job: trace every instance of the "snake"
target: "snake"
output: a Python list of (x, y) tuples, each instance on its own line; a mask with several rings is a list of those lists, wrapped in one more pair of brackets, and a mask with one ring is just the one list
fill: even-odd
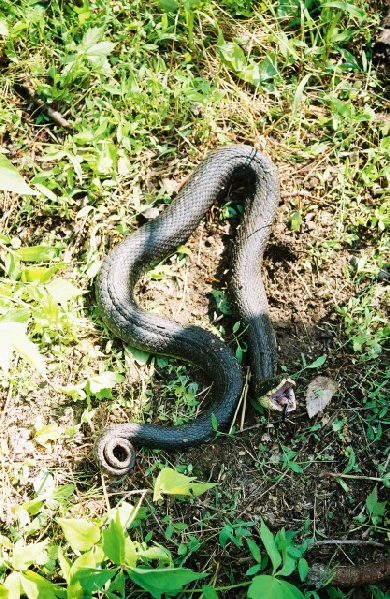
[(266, 154), (248, 145), (230, 145), (211, 152), (196, 168), (171, 204), (154, 219), (148, 221), (113, 248), (104, 259), (95, 287), (97, 305), (103, 321), (113, 334), (135, 349), (170, 356), (189, 362), (202, 370), (211, 383), (211, 396), (208, 406), (195, 418), (184, 424), (167, 426), (147, 423), (127, 423), (108, 426), (96, 441), (94, 451), (96, 463), (102, 471), (115, 476), (127, 474), (135, 466), (135, 447), (143, 446), (167, 450), (178, 450), (203, 443), (215, 437), (217, 431), (225, 430), (231, 422), (244, 386), (243, 370), (231, 348), (216, 335), (194, 324), (182, 325), (142, 308), (137, 300), (135, 289), (137, 282), (146, 272), (171, 255), (186, 242), (211, 207), (227, 197), (232, 187), (240, 187), (244, 206), (243, 216), (236, 230), (231, 259), (229, 294), (234, 316), (244, 329), (253, 392), (262, 404), (271, 409), (285, 412), (295, 409), (295, 399), (292, 380), (276, 380), (277, 347), (274, 331), (270, 320), (266, 293), (261, 274), (261, 265), (279, 201), (279, 182), (275, 165)]

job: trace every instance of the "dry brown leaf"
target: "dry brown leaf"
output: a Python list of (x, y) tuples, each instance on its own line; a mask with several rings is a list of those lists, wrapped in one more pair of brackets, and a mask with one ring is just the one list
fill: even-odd
[(166, 178), (162, 178), (162, 180), (161, 181), (167, 192), (167, 193), (171, 195), (175, 193), (180, 189), (181, 185), (181, 183), (176, 181), (173, 179)]
[(309, 417), (311, 418), (323, 411), (325, 407), (329, 404), (333, 396), (338, 389), (338, 384), (333, 379), (322, 376), (318, 376), (310, 382), (307, 390), (306, 399), (306, 406)]

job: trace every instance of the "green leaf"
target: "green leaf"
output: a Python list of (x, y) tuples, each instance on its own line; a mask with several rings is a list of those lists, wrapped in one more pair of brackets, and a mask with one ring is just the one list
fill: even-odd
[(279, 567), (282, 561), (282, 558), (276, 546), (275, 540), (273, 535), (262, 519), (261, 518), (260, 537), (265, 547), (266, 551), (272, 562), (274, 571)]
[(48, 262), (55, 258), (59, 255), (59, 250), (56, 248), (48, 246), (33, 246), (17, 249), (15, 252), (18, 258), (23, 262)]
[(32, 564), (37, 563), (41, 561), (42, 556), (46, 555), (45, 553), (46, 541), (43, 541), (39, 543), (32, 543), (27, 545), (21, 546), (15, 544), (13, 551), (12, 557), (10, 561), (14, 570), (25, 570), (29, 568)]
[(294, 98), (292, 108), (292, 114), (294, 117), (297, 113), (299, 109), (301, 102), (302, 102), (303, 94), (304, 89), (309, 79), (312, 75), (312, 73), (307, 73), (302, 79), (298, 86), (294, 95)]
[(216, 432), (218, 431), (218, 424), (216, 416), (213, 412), (211, 416), (211, 422), (213, 430)]
[(105, 57), (109, 55), (114, 49), (116, 44), (107, 41), (103, 41), (93, 45), (88, 48), (85, 54), (89, 58), (101, 57)]
[(62, 435), (62, 431), (57, 424), (50, 424), (42, 427), (37, 430), (34, 436), (35, 441), (37, 441), (41, 446), (46, 446), (47, 442), (60, 439)]
[(154, 493), (153, 500), (156, 501), (162, 498), (162, 493), (174, 495), (191, 495), (198, 496), (217, 485), (215, 483), (195, 483), (196, 477), (189, 477), (183, 474), (177, 472), (173, 469), (169, 468), (163, 468), (159, 474), (154, 487)]
[(47, 580), (34, 571), (28, 571), (20, 575), (20, 582), (24, 592), (29, 599), (55, 599), (58, 597), (66, 598), (66, 591), (58, 586)]
[(84, 519), (75, 519), (57, 518), (58, 523), (62, 529), (66, 540), (71, 546), (73, 550), (80, 551), (87, 551), (100, 540), (100, 528)]
[(304, 581), (307, 576), (309, 571), (309, 567), (307, 562), (305, 558), (304, 559), (303, 557), (299, 559), (298, 564), (298, 570), (301, 581)]
[(74, 574), (73, 580), (78, 581), (82, 587), (88, 594), (82, 596), (90, 597), (92, 592), (96, 591), (101, 590), (108, 580), (115, 576), (117, 570), (113, 569), (87, 568), (79, 568)]
[(367, 496), (366, 501), (366, 508), (368, 512), (371, 516), (380, 516), (384, 515), (387, 502), (378, 502), (377, 487), (374, 487), (373, 491)]
[(202, 586), (202, 591), (204, 599), (218, 599), (218, 595), (214, 588), (209, 586)]
[(46, 288), (55, 301), (64, 307), (68, 301), (85, 293), (86, 292), (77, 288), (69, 281), (65, 279), (61, 278), (56, 278), (46, 285)]
[(9, 599), (9, 596), (10, 598), (9, 592), (4, 585), (0, 584), (0, 599)]
[(0, 153), (0, 190), (12, 192), (24, 195), (37, 195), (37, 192), (31, 189), (13, 165), (4, 155)]
[(358, 18), (359, 20), (365, 18), (365, 11), (352, 4), (348, 3), (349, 2), (335, 0), (335, 1), (324, 2), (322, 5), (322, 8), (337, 8), (348, 13), (352, 16)]
[(111, 371), (106, 371), (101, 374), (93, 377), (88, 380), (89, 391), (93, 394), (97, 394), (105, 389), (110, 389), (115, 387), (116, 385), (124, 380), (124, 377), (118, 373)]
[(217, 46), (223, 60), (230, 68), (237, 73), (243, 72), (247, 66), (247, 62), (245, 54), (243, 50), (237, 43), (233, 42), (228, 42)]
[(280, 580), (272, 576), (266, 575), (261, 575), (254, 578), (253, 579), (251, 584), (248, 589), (247, 598), (250, 599), (304, 599), (304, 596), (299, 589), (283, 580)]
[(158, 0), (158, 3), (162, 10), (167, 13), (172, 13), (176, 12), (179, 7), (179, 3), (175, 0)]
[(24, 359), (46, 379), (46, 370), (43, 356), (40, 354), (35, 344), (30, 341), (26, 334), (27, 327), (27, 323), (0, 321), (0, 366), (7, 376), (9, 369), (12, 357), (14, 351), (20, 355)]
[(23, 590), (21, 586), (21, 574), (18, 572), (13, 572), (9, 575), (8, 575), (4, 582), (4, 586), (8, 591), (8, 595), (7, 599), (19, 599), (21, 594)]
[(131, 353), (134, 358), (134, 360), (137, 364), (142, 365), (146, 364), (150, 356), (150, 353), (145, 351), (139, 350), (130, 346), (127, 346), (128, 351)]
[(110, 520), (108, 528), (104, 529), (102, 533), (102, 546), (104, 554), (116, 565), (121, 566), (125, 561), (125, 537), (123, 529), (121, 525), (119, 512), (117, 510), (115, 521), (114, 519)]
[(58, 562), (60, 567), (62, 571), (62, 575), (68, 585), (70, 582), (70, 577), (71, 563), (70, 559), (65, 556), (63, 552), (61, 547), (58, 547)]
[(64, 263), (56, 264), (51, 267), (47, 267), (39, 266), (24, 268), (21, 274), (21, 280), (24, 282), (33, 282), (44, 283), (48, 282), (51, 278), (61, 267)]
[(194, 581), (209, 576), (205, 573), (201, 574), (189, 569), (181, 568), (172, 568), (156, 569), (152, 570), (139, 568), (128, 568), (127, 571), (131, 580), (137, 584), (142, 588), (151, 594), (154, 599), (160, 599), (163, 594), (170, 596), (174, 596), (180, 592), (184, 586)]
[(257, 544), (253, 539), (247, 537), (246, 541), (248, 545), (250, 551), (255, 560), (260, 564), (262, 560), (259, 546)]
[(327, 355), (325, 354), (318, 357), (314, 362), (307, 366), (307, 368), (312, 368), (312, 369), (321, 367), (325, 363), (327, 359)]
[(290, 229), (294, 232), (298, 232), (301, 230), (302, 222), (302, 214), (300, 210), (298, 210), (291, 213), (289, 219), (289, 223)]
[(288, 467), (293, 471), (297, 473), (302, 473), (303, 471), (302, 467), (300, 465), (293, 461), (289, 461), (288, 463)]

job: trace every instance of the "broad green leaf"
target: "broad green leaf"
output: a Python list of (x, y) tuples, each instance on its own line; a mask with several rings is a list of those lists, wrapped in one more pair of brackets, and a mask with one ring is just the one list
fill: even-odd
[(129, 537), (130, 536), (125, 536), (124, 557), (124, 563), (129, 567), (136, 567), (139, 555), (143, 554), (142, 550), (138, 553), (133, 542)]
[(135, 362), (140, 365), (146, 364), (150, 356), (150, 353), (145, 351), (139, 350), (128, 345), (127, 344), (127, 348), (130, 353), (131, 353), (133, 357)]
[(21, 584), (20, 576), (21, 576), (19, 572), (13, 572), (9, 575), (8, 575), (4, 582), (4, 586), (8, 591), (8, 599), (19, 599), (23, 591)]
[(276, 546), (275, 540), (273, 535), (262, 519), (261, 518), (260, 537), (265, 547), (266, 551), (272, 562), (274, 571), (279, 567), (282, 561), (282, 558)]
[(301, 581), (304, 581), (309, 571), (309, 567), (307, 562), (305, 558), (303, 558), (303, 557), (299, 559), (298, 564), (298, 570)]
[(74, 493), (76, 486), (71, 483), (67, 483), (69, 484), (60, 485), (53, 491), (52, 496), (55, 499), (67, 499)]
[(104, 34), (104, 28), (93, 27), (88, 29), (83, 36), (81, 43), (81, 45), (85, 48), (87, 48), (94, 44), (96, 44), (101, 38)]
[(60, 439), (62, 435), (62, 431), (60, 427), (56, 424), (49, 424), (37, 429), (34, 438), (40, 445), (45, 446), (48, 441), (54, 441)]
[(82, 587), (88, 594), (83, 596), (90, 597), (92, 592), (101, 589), (104, 584), (113, 577), (117, 574), (115, 569), (84, 568), (80, 568), (75, 572), (74, 576), (74, 580), (78, 580)]
[(302, 214), (300, 210), (298, 210), (291, 213), (289, 219), (289, 223), (290, 229), (294, 232), (299, 232), (301, 228), (302, 222)]
[(237, 43), (233, 42), (229, 42), (218, 45), (218, 49), (225, 63), (233, 69), (237, 73), (244, 72), (247, 66), (247, 62), (245, 54), (243, 50)]
[(24, 308), (15, 308), (8, 310), (5, 314), (0, 316), (0, 322), (18, 322), (25, 323), (29, 321), (30, 317), (30, 312), (29, 308), (22, 307)]
[(115, 520), (110, 520), (108, 527), (102, 531), (102, 546), (104, 554), (116, 565), (121, 566), (125, 561), (125, 537), (123, 529), (121, 525), (119, 513), (117, 512)]
[(48, 262), (55, 258), (59, 255), (59, 250), (56, 248), (48, 246), (33, 246), (17, 249), (15, 252), (20, 260), (23, 262)]
[(49, 268), (45, 267), (39, 266), (24, 268), (21, 274), (21, 280), (24, 282), (35, 282), (44, 283), (48, 282), (53, 275), (61, 268), (62, 264), (56, 264)]
[(39, 543), (33, 543), (23, 546), (15, 545), (13, 551), (12, 557), (10, 561), (14, 570), (25, 570), (29, 568), (32, 564), (40, 562), (43, 555), (45, 555), (45, 547), (47, 543), (46, 541), (43, 541)]
[(297, 473), (302, 473), (303, 471), (302, 467), (300, 465), (293, 461), (289, 461), (288, 463), (288, 467), (293, 471)]
[(294, 551), (294, 547), (289, 546), (282, 550), (283, 563), (283, 567), (277, 572), (277, 576), (288, 576), (295, 571), (296, 567), (296, 556)]
[(202, 591), (204, 599), (218, 599), (218, 595), (214, 588), (209, 586), (202, 586)]
[(82, 569), (90, 569), (94, 570), (100, 568), (103, 561), (104, 557), (103, 551), (100, 544), (96, 544), (91, 549), (74, 560), (73, 564), (71, 566), (70, 575), (72, 580), (76, 576), (78, 571)]
[(159, 544), (155, 544), (144, 549), (141, 545), (138, 549), (137, 553), (140, 558), (145, 558), (149, 560), (157, 560), (161, 563), (165, 563), (168, 565), (172, 565), (172, 558), (171, 554), (168, 549)]
[(312, 368), (312, 369), (321, 367), (326, 361), (328, 355), (324, 354), (320, 356), (314, 361), (314, 362), (307, 366), (307, 368)]
[(77, 400), (83, 400), (86, 398), (86, 394), (83, 389), (87, 386), (87, 381), (84, 381), (84, 382), (74, 385), (61, 386), (57, 387), (57, 390), (72, 397)]
[(56, 278), (46, 285), (46, 288), (55, 301), (63, 306), (65, 306), (68, 301), (85, 293), (85, 291), (77, 288), (69, 281), (65, 279), (61, 278)]
[(132, 523), (135, 517), (139, 512), (135, 506), (129, 503), (124, 501), (119, 505), (115, 508), (113, 508), (107, 513), (108, 520), (112, 520), (116, 521), (118, 514), (120, 523), (123, 529), (127, 529)]
[(58, 559), (59, 565), (62, 571), (62, 575), (65, 580), (69, 585), (70, 579), (71, 563), (70, 559), (65, 556), (63, 552), (61, 547), (58, 547)]
[(0, 153), (0, 190), (12, 192), (24, 195), (37, 195), (36, 191), (31, 189), (13, 165), (4, 155)]
[(73, 550), (80, 551), (87, 551), (100, 540), (100, 528), (84, 519), (75, 519), (57, 518), (58, 523), (62, 529), (66, 540), (71, 546)]
[(46, 370), (43, 356), (40, 354), (35, 344), (30, 341), (26, 334), (27, 327), (27, 323), (17, 322), (12, 322), (0, 321), (0, 366), (7, 375), (14, 350), (23, 358), (46, 379)]
[(247, 598), (250, 599), (304, 599), (304, 596), (299, 589), (283, 580), (280, 580), (272, 576), (266, 575), (260, 575), (253, 578), (252, 582), (248, 589)]
[(153, 599), (160, 599), (163, 594), (170, 596), (178, 594), (182, 590), (184, 586), (194, 581), (208, 576), (208, 574), (197, 573), (192, 570), (183, 568), (172, 568), (156, 569), (128, 568), (127, 571), (130, 579), (152, 595)]
[(164, 12), (168, 13), (172, 13), (176, 11), (179, 7), (179, 3), (175, 0), (158, 0), (158, 3)]
[(28, 599), (55, 599), (58, 597), (66, 597), (66, 593), (65, 590), (54, 584), (33, 571), (28, 571), (20, 575), (20, 582), (24, 592), (27, 595)]
[(336, 8), (346, 12), (352, 16), (361, 19), (365, 17), (365, 11), (353, 4), (347, 3), (349, 2), (335, 0), (335, 1), (324, 2), (322, 5), (322, 8)]
[(193, 495), (198, 496), (217, 485), (215, 483), (195, 483), (196, 477), (189, 477), (183, 474), (177, 472), (173, 469), (169, 468), (163, 468), (160, 472), (154, 487), (154, 495), (153, 500), (156, 501), (162, 498), (162, 493), (174, 495)]
[(250, 551), (255, 560), (260, 564), (262, 560), (259, 546), (257, 544), (253, 539), (247, 537), (246, 541), (248, 545)]
[(93, 45), (88, 48), (85, 55), (89, 58), (98, 57), (104, 57), (111, 53), (115, 49), (115, 44), (111, 42), (105, 41)]
[(110, 389), (115, 387), (116, 385), (124, 380), (124, 377), (118, 373), (110, 371), (106, 371), (101, 374), (93, 377), (88, 380), (89, 389), (92, 394), (96, 394), (105, 389)]
[(368, 512), (371, 516), (379, 516), (384, 515), (386, 507), (387, 501), (382, 502), (378, 502), (377, 489), (375, 486), (373, 490), (367, 497), (366, 500), (366, 508)]
[(6, 587), (1, 584), (0, 585), (0, 599), (9, 599), (9, 592), (6, 588)]

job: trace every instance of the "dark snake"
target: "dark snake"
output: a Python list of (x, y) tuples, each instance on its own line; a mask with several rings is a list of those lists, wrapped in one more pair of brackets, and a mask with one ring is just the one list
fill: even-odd
[[(165, 426), (150, 424), (120, 424), (107, 427), (95, 444), (95, 458), (100, 468), (110, 474), (121, 475), (129, 471), (134, 465), (135, 455), (133, 445), (172, 450), (200, 444), (215, 436), (215, 421), (219, 430), (226, 429), (231, 421), (244, 385), (242, 370), (232, 350), (213, 334), (195, 325), (183, 326), (145, 310), (138, 305), (134, 293), (136, 283), (144, 273), (172, 253), (187, 240), (211, 206), (226, 196), (234, 182), (244, 183), (245, 208), (241, 223), (237, 228), (231, 263), (230, 292), (234, 314), (244, 330), (251, 373), (251, 385), (256, 396), (263, 395), (265, 382), (270, 387), (276, 373), (276, 344), (274, 332), (268, 314), (268, 304), (260, 270), (264, 252), (274, 219), (279, 200), (279, 184), (275, 167), (270, 158), (252, 147), (233, 145), (214, 151), (198, 166), (173, 202), (154, 220), (148, 222), (113, 249), (104, 260), (96, 286), (97, 304), (104, 322), (114, 334), (132, 347), (185, 360), (201, 368), (212, 381), (211, 400), (207, 409), (192, 421), (178, 426)], [(268, 396), (269, 407), (280, 410), (296, 408), (290, 383), (284, 383)]]

